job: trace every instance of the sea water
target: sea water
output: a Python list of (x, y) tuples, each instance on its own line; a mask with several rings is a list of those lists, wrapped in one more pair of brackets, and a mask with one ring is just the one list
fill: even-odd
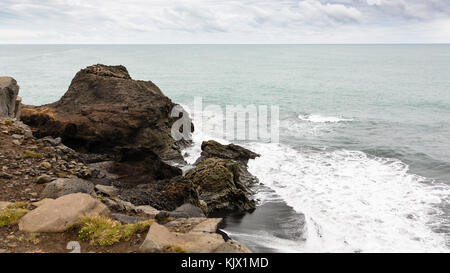
[[(249, 161), (249, 169), (267, 189), (257, 192), (260, 207), (274, 198), (282, 200), (295, 211), (304, 215), (306, 223), (301, 239), (278, 236), (270, 230), (254, 232), (230, 226), (237, 239), (269, 245), (273, 251), (317, 252), (344, 252), (449, 251), (450, 244), (450, 45), (31, 45), (1, 45), (0, 50), (0, 74), (14, 77), (19, 83), (24, 103), (38, 105), (56, 101), (64, 94), (76, 72), (91, 64), (125, 65), (134, 79), (151, 80), (171, 99), (184, 105), (192, 105), (195, 97), (201, 97), (204, 104), (231, 105), (277, 105), (280, 110), (280, 142), (242, 141), (238, 143), (261, 154), (260, 158)], [(195, 161), (201, 141), (213, 138), (224, 143), (223, 134), (216, 132), (195, 132), (194, 146), (190, 148), (188, 161)], [(205, 122), (222, 122), (211, 118)], [(267, 216), (266, 222), (275, 221)], [(265, 248), (253, 248), (257, 251)]]

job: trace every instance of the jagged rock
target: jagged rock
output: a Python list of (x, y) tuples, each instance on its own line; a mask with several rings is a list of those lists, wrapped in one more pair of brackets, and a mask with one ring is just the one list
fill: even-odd
[(76, 193), (82, 193), (91, 194), (94, 190), (94, 185), (89, 181), (77, 178), (70, 178), (68, 179), (64, 178), (60, 178), (48, 184), (47, 184), (41, 194), (41, 198), (57, 198), (66, 195)]
[(68, 90), (60, 100), (54, 103), (42, 106), (23, 106), (21, 117), (23, 121), (33, 127), (38, 137), (50, 136), (62, 138), (63, 143), (79, 151), (103, 154), (115, 154), (118, 148), (128, 147), (141, 148), (146, 148), (153, 151), (164, 159), (174, 159), (183, 160), (178, 148), (184, 143), (177, 143), (171, 136), (171, 127), (178, 117), (171, 117), (170, 112), (175, 105), (170, 99), (166, 97), (156, 85), (150, 81), (132, 80), (126, 68), (122, 66), (109, 66), (98, 64), (83, 69), (76, 74)]
[(10, 77), (0, 77), (0, 117), (5, 117), (16, 118), (16, 102), (19, 90), (19, 86), (17, 84), (16, 80)]
[(214, 157), (224, 159), (230, 159), (239, 162), (243, 163), (245, 165), (247, 164), (249, 159), (254, 159), (260, 155), (242, 147), (238, 145), (233, 144), (225, 145), (219, 143), (213, 140), (203, 141), (201, 147), (202, 151), (201, 156), (197, 161), (197, 163), (203, 161), (204, 159)]
[(190, 180), (197, 189), (200, 199), (205, 201), (207, 204), (208, 215), (211, 214), (224, 212), (247, 211), (255, 208), (255, 202), (248, 197), (248, 193), (245, 186), (240, 183), (239, 176), (239, 172), (240, 168), (239, 164), (231, 160), (227, 160), (216, 158), (207, 158), (186, 174), (186, 178)]
[(174, 210), (181, 205), (185, 203), (189, 203), (198, 204), (198, 198), (197, 193), (193, 187), (191, 182), (182, 176), (178, 176), (171, 179), (159, 180), (127, 188), (120, 188), (119, 193), (119, 197), (123, 200), (130, 202), (136, 206), (149, 205), (159, 210)]
[(109, 211), (107, 207), (99, 201), (84, 193), (77, 193), (66, 195), (54, 200), (48, 200), (43, 203), (20, 219), (19, 224), (19, 230), (32, 233), (41, 232), (62, 232), (66, 230), (77, 221), (81, 216), (92, 215), (108, 215)]

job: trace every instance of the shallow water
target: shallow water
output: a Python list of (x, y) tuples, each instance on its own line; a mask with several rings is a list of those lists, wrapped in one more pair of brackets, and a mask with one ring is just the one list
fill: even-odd
[[(0, 46), (0, 75), (9, 75), (18, 79), (24, 103), (41, 104), (55, 101), (65, 92), (75, 73), (81, 68), (95, 63), (122, 64), (128, 68), (133, 78), (153, 81), (174, 101), (191, 106), (195, 96), (202, 97), (204, 105), (213, 104), (224, 105), (249, 104), (279, 105), (281, 118), (280, 143), (269, 143), (250, 141), (238, 143), (263, 154), (261, 158), (249, 162), (250, 170), (284, 202), (297, 213), (304, 213), (306, 217), (305, 236), (287, 238), (285, 234), (295, 234), (295, 229), (277, 226), (266, 213), (274, 209), (264, 207), (264, 200), (256, 214), (247, 216), (238, 221), (230, 219), (225, 230), (240, 238), (247, 236), (250, 245), (256, 250), (269, 251), (263, 244), (251, 244), (265, 238), (270, 244), (270, 251), (334, 251), (342, 252), (405, 251), (448, 251), (450, 243), (450, 208), (449, 204), (450, 162), (450, 45), (233, 45), (87, 46), (62, 46)], [(205, 131), (195, 135), (196, 146), (189, 150), (192, 161), (198, 153), (200, 141), (214, 137), (223, 142), (223, 136), (214, 131)], [(249, 237), (248, 226), (261, 226), (259, 237)], [(262, 200), (271, 194), (262, 192), (257, 196)], [(210, 118), (204, 122), (217, 124), (220, 120)]]

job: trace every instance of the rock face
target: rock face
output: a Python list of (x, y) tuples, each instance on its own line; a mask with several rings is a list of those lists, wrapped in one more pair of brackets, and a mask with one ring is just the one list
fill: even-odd
[(19, 224), (19, 230), (27, 232), (62, 232), (66, 230), (78, 220), (81, 216), (92, 215), (108, 215), (109, 211), (107, 207), (99, 201), (86, 194), (80, 193), (76, 193), (63, 196), (55, 200), (46, 200), (35, 209), (20, 219)]
[(255, 202), (249, 199), (247, 195), (248, 193), (245, 186), (239, 181), (239, 173), (240, 167), (235, 161), (216, 158), (208, 158), (198, 164), (195, 168), (188, 172), (186, 176), (196, 188), (199, 194), (199, 198), (207, 203), (207, 210), (208, 214), (231, 212), (241, 212), (251, 210), (255, 208)]
[(20, 116), (20, 104), (21, 100), (19, 96), (18, 98), (19, 87), (14, 79), (10, 77), (0, 77), (0, 117), (4, 117), (17, 118)]
[(21, 118), (36, 130), (35, 134), (39, 137), (51, 136), (62, 138), (63, 143), (79, 151), (94, 153), (106, 153), (113, 154), (122, 148), (134, 148), (139, 150), (145, 148), (154, 152), (164, 159), (180, 159), (179, 144), (171, 136), (171, 126), (178, 118), (170, 118), (170, 113), (175, 104), (167, 97), (161, 91), (152, 81), (140, 81), (131, 79), (126, 68), (122, 66), (107, 66), (98, 64), (83, 69), (77, 73), (65, 95), (57, 102), (43, 106), (23, 106)]

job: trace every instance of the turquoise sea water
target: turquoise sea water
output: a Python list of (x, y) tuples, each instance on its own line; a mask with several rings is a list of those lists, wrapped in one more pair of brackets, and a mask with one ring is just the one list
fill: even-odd
[[(280, 143), (243, 142), (243, 144), (261, 153), (262, 157), (250, 163), (250, 169), (266, 184), (298, 212), (305, 213), (308, 225), (306, 243), (286, 240), (268, 239), (268, 244), (279, 244), (279, 251), (447, 251), (450, 240), (450, 208), (449, 204), (450, 166), (450, 45), (165, 45), (113, 46), (45, 45), (25, 46), (1, 45), (0, 50), (0, 75), (13, 76), (19, 83), (24, 103), (37, 105), (53, 102), (63, 95), (76, 72), (89, 65), (97, 63), (125, 65), (134, 79), (153, 80), (174, 102), (191, 105), (195, 96), (202, 97), (204, 104), (234, 105), (239, 104), (279, 105), (281, 118)], [(222, 137), (208, 132), (197, 137), (198, 142), (207, 137)]]

